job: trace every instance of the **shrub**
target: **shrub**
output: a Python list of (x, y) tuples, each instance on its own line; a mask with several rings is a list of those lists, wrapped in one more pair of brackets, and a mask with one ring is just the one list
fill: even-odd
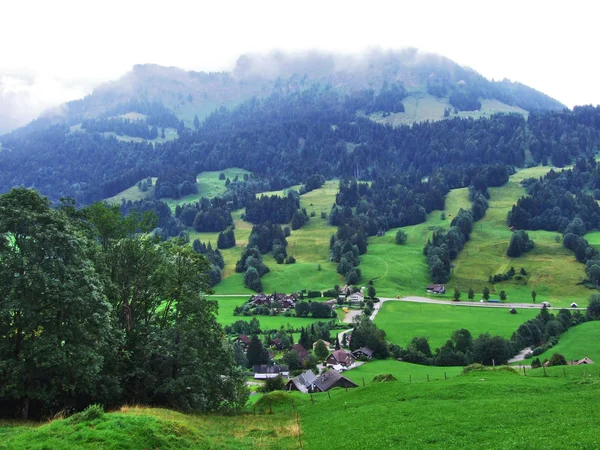
[(266, 378), (264, 385), (260, 388), (260, 392), (266, 393), (274, 391), (280, 391), (284, 390), (285, 384), (281, 375), (276, 376), (278, 377), (270, 378)]
[(322, 295), (320, 291), (313, 291), (309, 290), (307, 294), (307, 297), (310, 298), (314, 298), (321, 297)]
[(395, 237), (396, 244), (402, 245), (406, 243), (407, 239), (407, 233), (402, 230), (398, 230)]
[(105, 415), (103, 406), (98, 404), (92, 404), (83, 411), (73, 415), (70, 419), (72, 423), (77, 424), (83, 422), (93, 421), (101, 418)]
[(558, 353), (554, 353), (550, 359), (548, 363), (548, 366), (555, 366), (566, 365), (568, 364), (566, 359), (563, 355)]
[(398, 380), (391, 374), (381, 374), (374, 377), (372, 382), (394, 382)]

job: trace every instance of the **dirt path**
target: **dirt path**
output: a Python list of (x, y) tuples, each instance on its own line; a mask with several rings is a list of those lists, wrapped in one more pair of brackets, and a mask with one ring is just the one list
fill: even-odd
[(508, 360), (508, 364), (521, 361), (524, 360), (527, 355), (532, 352), (533, 348), (534, 347), (527, 347), (521, 351), (516, 355), (512, 358)]

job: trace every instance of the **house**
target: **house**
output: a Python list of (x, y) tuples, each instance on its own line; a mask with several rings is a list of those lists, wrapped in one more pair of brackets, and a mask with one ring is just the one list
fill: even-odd
[(271, 345), (275, 347), (276, 349), (281, 350), (283, 349), (283, 344), (280, 338), (275, 338), (271, 340)]
[(313, 350), (314, 350), (319, 341), (323, 342), (328, 350), (331, 348), (331, 343), (327, 341), (325, 341), (321, 339), (320, 339), (313, 343)]
[(274, 378), (280, 375), (283, 377), (289, 377), (289, 367), (284, 365), (255, 365), (253, 368), (254, 375), (254, 379), (263, 379)]
[(311, 370), (307, 370), (300, 375), (295, 377), (288, 381), (284, 389), (288, 391), (296, 390), (305, 393), (313, 392), (314, 388), (314, 382), (316, 381), (316, 377)]
[(326, 365), (330, 366), (339, 365), (345, 367), (349, 367), (355, 363), (355, 359), (351, 352), (341, 349), (333, 352), (327, 357), (326, 361)]
[(577, 361), (573, 361), (572, 365), (581, 365), (594, 364), (594, 363), (590, 358), (586, 357), (582, 359)]
[(291, 350), (296, 350), (299, 356), (300, 362), (304, 362), (309, 355), (309, 352), (300, 344), (294, 344), (291, 348)]
[(374, 354), (374, 351), (370, 349), (365, 347), (362, 347), (357, 350), (353, 351), (352, 354), (355, 359), (361, 358), (372, 359)]
[(358, 387), (358, 385), (349, 379), (343, 376), (338, 372), (334, 370), (329, 370), (316, 377), (316, 381), (314, 383), (316, 391), (325, 392), (336, 387), (347, 388), (351, 388)]
[(337, 300), (335, 299), (331, 299), (325, 302), (325, 303), (331, 307), (332, 309), (336, 309), (337, 305)]
[(431, 284), (427, 287), (426, 291), (429, 293), (438, 294), (444, 294), (445, 292), (445, 286), (442, 284)]
[(320, 375), (316, 376), (309, 369), (297, 377), (291, 379), (286, 385), (286, 391), (296, 390), (304, 393), (321, 392), (325, 392), (336, 387), (347, 388), (353, 388), (358, 386), (353, 381), (343, 376), (338, 372), (334, 370), (329, 370)]
[(298, 299), (298, 295), (295, 292), (289, 295), (281, 293), (276, 293), (268, 295), (263, 293), (259, 293), (250, 297), (249, 302), (251, 307), (264, 306), (270, 306), (274, 304), (274, 303), (278, 303), (278, 309), (283, 311), (294, 308), (296, 303)]
[(364, 295), (360, 292), (356, 292), (352, 294), (351, 294), (347, 297), (347, 301), (351, 303), (356, 304), (363, 302), (364, 302)]
[(241, 345), (243, 350), (246, 351), (251, 341), (251, 340), (248, 336), (244, 334), (239, 336), (233, 340), (234, 343), (237, 342)]
[(578, 307), (577, 303), (574, 302), (570, 304), (571, 308), (576, 308)]

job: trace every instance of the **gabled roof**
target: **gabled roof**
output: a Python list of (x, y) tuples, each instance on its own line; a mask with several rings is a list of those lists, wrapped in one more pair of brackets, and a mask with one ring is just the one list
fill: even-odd
[(590, 359), (591, 358), (585, 357), (583, 359), (576, 361), (575, 365), (590, 364), (594, 364), (594, 362)]
[(286, 372), (289, 370), (288, 366), (282, 365), (270, 365), (264, 364), (262, 365), (257, 365), (253, 366), (253, 371), (256, 373), (262, 373), (277, 374), (282, 372)]
[(251, 341), (251, 340), (248, 336), (244, 334), (237, 337), (237, 340), (247, 345), (249, 345)]
[(292, 350), (296, 350), (301, 360), (305, 359), (308, 355), (308, 351), (300, 344), (295, 344), (292, 346)]
[(319, 389), (324, 392), (330, 389), (339, 381), (348, 387), (356, 387), (357, 385), (349, 379), (343, 376), (338, 372), (334, 370), (328, 370), (322, 374), (317, 377), (314, 383)]
[(306, 393), (310, 390), (312, 390), (312, 387), (316, 380), (316, 376), (314, 374), (311, 370), (307, 370), (298, 376), (291, 379), (287, 384), (288, 388), (292, 384), (301, 392)]
[(372, 357), (374, 353), (374, 351), (366, 347), (362, 347), (352, 352), (353, 356), (355, 353), (361, 352), (367, 356), (370, 357)]
[(340, 350), (336, 350), (330, 354), (328, 358), (327, 359), (328, 361), (331, 357), (332, 358), (336, 361), (342, 364), (349, 365), (353, 364), (355, 361), (353, 354), (345, 350), (341, 349)]

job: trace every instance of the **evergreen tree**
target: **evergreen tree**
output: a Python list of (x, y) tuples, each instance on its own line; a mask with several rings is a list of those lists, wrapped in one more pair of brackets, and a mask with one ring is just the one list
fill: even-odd
[(268, 350), (266, 350), (257, 335), (253, 335), (250, 343), (247, 350), (246, 355), (248, 362), (248, 366), (252, 367), (256, 365), (267, 364), (269, 361), (269, 357)]

